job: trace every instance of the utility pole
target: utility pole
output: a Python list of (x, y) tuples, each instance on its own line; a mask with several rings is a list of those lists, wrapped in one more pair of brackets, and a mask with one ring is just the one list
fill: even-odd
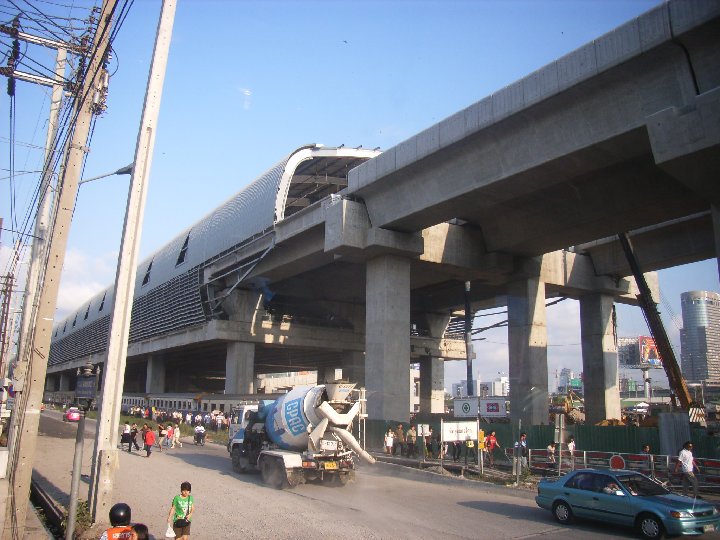
[(118, 430), (135, 282), (145, 202), (152, 160), (157, 123), (177, 0), (163, 0), (157, 31), (152, 63), (149, 74), (144, 107), (136, 145), (132, 178), (129, 190), (125, 221), (115, 281), (115, 297), (99, 412), (90, 484), (89, 501), (93, 522), (106, 515), (113, 503), (112, 497), (115, 472), (118, 467)]
[(471, 285), (470, 281), (466, 281), (465, 284), (465, 328), (466, 359), (467, 383), (467, 393), (468, 397), (472, 397), (474, 394), (473, 389), (472, 366), (473, 357), (472, 334), (472, 323), (473, 315), (471, 307), (471, 298), (470, 293), (471, 289)]
[(93, 41), (92, 53), (86, 73), (81, 82), (73, 113), (75, 123), (67, 153), (64, 158), (65, 167), (62, 179), (58, 183), (58, 189), (55, 222), (49, 239), (47, 261), (43, 283), (38, 299), (38, 312), (30, 348), (26, 358), (21, 358), (17, 368), (20, 374), (25, 377), (25, 385), (16, 406), (13, 416), (13, 426), (17, 442), (10, 455), (8, 469), (9, 483), (1, 539), (23, 538), (24, 534), (30, 486), (44, 386), (59, 285), (78, 187), (78, 183), (84, 160), (92, 116), (96, 108), (94, 101), (96, 94), (101, 91), (103, 65), (107, 57), (112, 19), (117, 0), (104, 0), (98, 25)]
[(39, 193), (40, 197), (34, 231), (34, 237), (31, 249), (30, 262), (25, 286), (26, 292), (24, 297), (17, 358), (22, 359), (26, 358), (30, 331), (34, 326), (37, 309), (37, 300), (44, 268), (45, 252), (47, 248), (47, 239), (51, 214), (51, 196), (52, 167), (55, 151), (53, 150), (58, 130), (58, 120), (64, 87), (63, 82), (66, 66), (67, 50), (59, 47), (56, 54), (55, 82), (52, 93), (44, 159), (44, 168)]

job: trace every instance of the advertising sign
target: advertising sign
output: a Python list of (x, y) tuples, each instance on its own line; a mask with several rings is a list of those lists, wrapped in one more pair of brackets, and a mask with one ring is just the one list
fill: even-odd
[(478, 427), (476, 421), (469, 422), (445, 422), (442, 427), (443, 431), (443, 440), (450, 442), (456, 441), (477, 440), (478, 436)]
[(478, 397), (471, 397), (469, 398), (456, 398), (453, 400), (454, 410), (454, 417), (459, 418), (476, 418), (478, 414)]
[(638, 336), (638, 343), (640, 355), (640, 366), (661, 367), (661, 359), (657, 347), (653, 338), (646, 336)]
[(507, 416), (507, 413), (504, 398), (480, 398), (479, 415), (484, 418), (503, 418)]

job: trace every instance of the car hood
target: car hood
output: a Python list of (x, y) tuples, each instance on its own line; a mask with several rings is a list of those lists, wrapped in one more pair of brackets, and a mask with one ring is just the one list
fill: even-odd
[(661, 505), (674, 510), (688, 510), (698, 512), (712, 510), (714, 506), (704, 501), (695, 501), (691, 498), (674, 494), (665, 494), (667, 495), (646, 496), (640, 497), (644, 500), (652, 503)]

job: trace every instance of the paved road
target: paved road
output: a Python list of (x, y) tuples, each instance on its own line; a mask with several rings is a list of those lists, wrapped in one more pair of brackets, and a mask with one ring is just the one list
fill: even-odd
[[(133, 520), (145, 523), (161, 539), (170, 502), (184, 479), (192, 482), (197, 508), (191, 536), (196, 539), (333, 538), (337, 539), (426, 538), (458, 539), (465, 538), (513, 539), (543, 537), (557, 539), (636, 538), (630, 530), (586, 523), (568, 527), (558, 527), (549, 513), (536, 507), (531, 493), (490, 486), (480, 489), (464, 482), (434, 483), (426, 481), (428, 473), (408, 472), (405, 468), (386, 464), (361, 467), (356, 482), (343, 488), (309, 484), (287, 491), (277, 491), (263, 486), (258, 475), (237, 475), (232, 472), (226, 448), (211, 444), (201, 447), (186, 443), (183, 448), (161, 453), (155, 451), (149, 460), (138, 454), (121, 453), (115, 488), (116, 500), (128, 502), (133, 507)], [(67, 506), (76, 425), (63, 424), (58, 413), (44, 412), (40, 427), (41, 438), (35, 465), (36, 478), (42, 479), (55, 498)], [(92, 445), (89, 437), (86, 443), (82, 473), (89, 476)], [(85, 476), (81, 488), (81, 497), (86, 497), (87, 481)], [(703, 538), (720, 538), (720, 535), (708, 535)], [(94, 428), (94, 422), (88, 420), (88, 428)]]

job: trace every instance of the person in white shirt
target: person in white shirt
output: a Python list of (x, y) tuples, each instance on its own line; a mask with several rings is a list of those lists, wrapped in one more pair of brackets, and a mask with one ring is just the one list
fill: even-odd
[(203, 425), (199, 424), (194, 428), (195, 436), (195, 442), (198, 443), (203, 443), (205, 436), (205, 431), (206, 431)]
[(699, 473), (699, 467), (695, 461), (692, 452), (693, 445), (690, 441), (686, 441), (683, 445), (683, 449), (679, 453), (678, 459), (675, 470), (676, 472), (681, 468), (682, 475), (683, 495), (687, 496), (688, 484), (691, 483), (693, 487), (693, 495), (696, 499), (698, 495), (698, 481), (694, 471), (696, 467)]
[(575, 463), (574, 458), (574, 452), (576, 448), (576, 444), (574, 440), (574, 437), (571, 436), (568, 441), (567, 445), (569, 454), (570, 454), (570, 462), (571, 470), (574, 470)]

